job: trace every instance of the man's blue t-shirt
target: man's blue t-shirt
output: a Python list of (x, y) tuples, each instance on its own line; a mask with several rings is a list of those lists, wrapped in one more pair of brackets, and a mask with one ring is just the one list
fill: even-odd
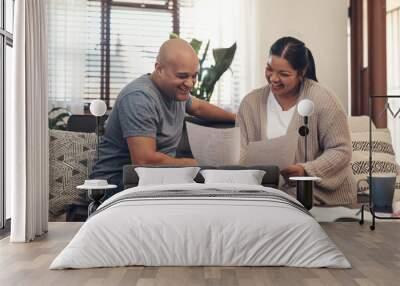
[(107, 120), (105, 128), (105, 132), (100, 141), (100, 160), (96, 161), (90, 177), (95, 178), (107, 179), (110, 184), (117, 184), (120, 190), (122, 190), (122, 170), (124, 165), (129, 164), (135, 164), (131, 160), (129, 150), (127, 143), (127, 138), (133, 136), (139, 136), (155, 138), (157, 151), (171, 156), (175, 156), (177, 146), (181, 137), (186, 108), (190, 107), (191, 103), (191, 98), (184, 102), (174, 100), (162, 95), (160, 91), (152, 81), (148, 73), (129, 83), (120, 93)]

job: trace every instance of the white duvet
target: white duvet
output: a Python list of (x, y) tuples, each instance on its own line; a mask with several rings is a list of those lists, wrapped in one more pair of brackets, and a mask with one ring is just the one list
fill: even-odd
[(275, 266), (351, 268), (350, 264), (311, 215), (289, 204), (260, 198), (232, 197), (204, 197), (144, 198), (136, 200), (125, 200), (115, 203), (118, 199), (140, 192), (152, 191), (185, 190), (204, 192), (208, 189), (213, 189), (218, 191), (261, 190), (273, 195), (279, 195), (298, 204), (296, 200), (278, 190), (261, 186), (230, 184), (181, 184), (175, 185), (137, 187), (126, 190), (110, 198), (101, 205), (95, 215), (89, 218), (72, 240), (50, 265), (50, 269), (106, 267), (135, 265), (156, 266)]

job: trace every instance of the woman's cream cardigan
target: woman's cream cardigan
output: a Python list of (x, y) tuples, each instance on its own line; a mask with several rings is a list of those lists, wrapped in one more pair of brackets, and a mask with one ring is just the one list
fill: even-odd
[[(302, 165), (309, 176), (322, 177), (321, 181), (317, 183), (314, 189), (314, 201), (329, 205), (347, 205), (356, 203), (356, 186), (350, 165), (352, 149), (347, 117), (335, 94), (314, 81), (306, 79), (301, 86), (299, 100), (307, 98), (313, 101), (315, 106), (314, 112), (309, 118), (309, 130), (307, 151), (308, 157), (308, 162), (304, 163), (304, 137), (299, 137), (298, 146), (295, 157), (295, 163)], [(248, 143), (256, 141), (266, 140), (267, 116), (267, 103), (270, 90), (268, 85), (262, 88), (254, 90), (243, 99), (240, 106), (236, 121), (241, 131), (241, 164), (245, 161)], [(288, 132), (295, 131), (302, 125), (303, 119), (296, 111), (288, 128)]]

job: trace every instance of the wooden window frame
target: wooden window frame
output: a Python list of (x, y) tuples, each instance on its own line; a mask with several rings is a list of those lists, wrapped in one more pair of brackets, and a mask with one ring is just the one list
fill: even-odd
[(180, 29), (179, 12), (179, 0), (165, 0), (165, 4), (147, 4), (131, 2), (124, 2), (109, 0), (89, 0), (92, 1), (101, 1), (101, 17), (100, 38), (101, 54), (100, 58), (101, 60), (100, 67), (101, 65), (100, 77), (101, 75), (100, 84), (100, 99), (104, 100), (108, 109), (111, 109), (110, 102), (110, 64), (111, 66), (110, 57), (110, 42), (111, 20), (111, 11), (112, 7), (125, 7), (137, 9), (150, 10), (167, 11), (172, 13), (173, 27), (173, 33), (179, 34)]

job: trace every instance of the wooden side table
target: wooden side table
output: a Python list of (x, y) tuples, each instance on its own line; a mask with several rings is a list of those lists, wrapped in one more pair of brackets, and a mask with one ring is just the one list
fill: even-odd
[(91, 201), (91, 202), (88, 207), (88, 217), (93, 213), (95, 212), (102, 202), (107, 190), (117, 188), (117, 185), (109, 185), (111, 184), (103, 185), (91, 185), (86, 183), (86, 180), (85, 183), (86, 184), (77, 186), (77, 189), (83, 189), (88, 191), (88, 196)]
[(296, 197), (299, 202), (301, 202), (306, 209), (309, 210), (313, 207), (313, 187), (314, 181), (318, 181), (322, 179), (318, 177), (313, 177), (305, 176), (303, 177), (291, 177), (288, 179), (295, 181), (296, 181)]

